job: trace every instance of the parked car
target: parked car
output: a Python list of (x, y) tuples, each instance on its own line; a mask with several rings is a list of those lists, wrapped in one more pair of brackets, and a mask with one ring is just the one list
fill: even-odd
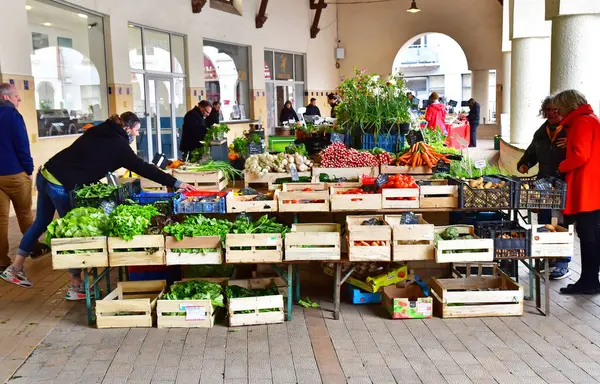
[(72, 118), (66, 109), (52, 109), (48, 110), (37, 110), (38, 126), (38, 132), (40, 137), (76, 134), (83, 132), (76, 118)]

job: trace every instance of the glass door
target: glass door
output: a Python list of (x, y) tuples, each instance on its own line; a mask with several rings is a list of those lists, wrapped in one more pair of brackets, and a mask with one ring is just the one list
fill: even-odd
[(279, 119), (280, 113), (284, 107), (286, 101), (292, 101), (292, 107), (296, 110), (295, 103), (295, 96), (294, 89), (295, 89), (293, 84), (276, 84), (275, 94), (277, 117), (277, 126), (281, 126), (282, 124)]
[(174, 104), (172, 98), (174, 86), (172, 78), (147, 76), (146, 95), (146, 121), (148, 140), (147, 139), (148, 153), (148, 159), (151, 160), (156, 153), (161, 153), (171, 160), (177, 156), (175, 113), (174, 110)]

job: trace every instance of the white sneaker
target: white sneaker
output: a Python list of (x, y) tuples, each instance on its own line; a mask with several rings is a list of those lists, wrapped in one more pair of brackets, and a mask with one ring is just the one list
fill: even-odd
[(10, 283), (26, 288), (32, 288), (33, 284), (26, 276), (23, 270), (19, 271), (15, 271), (12, 265), (10, 265), (0, 274), (0, 278)]
[[(85, 300), (86, 298), (85, 290), (83, 286), (75, 286), (71, 284), (65, 296), (66, 300), (74, 301)], [(94, 298), (94, 294), (91, 290), (90, 293), (90, 298)]]

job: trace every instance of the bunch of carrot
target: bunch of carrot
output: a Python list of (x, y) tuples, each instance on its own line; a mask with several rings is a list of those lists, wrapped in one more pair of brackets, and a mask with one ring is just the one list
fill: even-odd
[(413, 168), (419, 166), (427, 166), (432, 169), (441, 160), (447, 163), (451, 161), (447, 159), (446, 155), (440, 154), (434, 151), (434, 148), (423, 142), (418, 142), (411, 146), (411, 148), (405, 153), (396, 159), (396, 165), (407, 165)]

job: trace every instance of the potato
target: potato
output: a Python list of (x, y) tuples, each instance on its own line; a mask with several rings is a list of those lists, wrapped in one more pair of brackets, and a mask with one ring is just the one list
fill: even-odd
[(492, 182), (488, 182), (484, 185), (484, 189), (490, 189), (492, 188), (494, 184)]
[(556, 232), (556, 228), (553, 225), (547, 224), (545, 226), (546, 230), (547, 229), (551, 232)]

